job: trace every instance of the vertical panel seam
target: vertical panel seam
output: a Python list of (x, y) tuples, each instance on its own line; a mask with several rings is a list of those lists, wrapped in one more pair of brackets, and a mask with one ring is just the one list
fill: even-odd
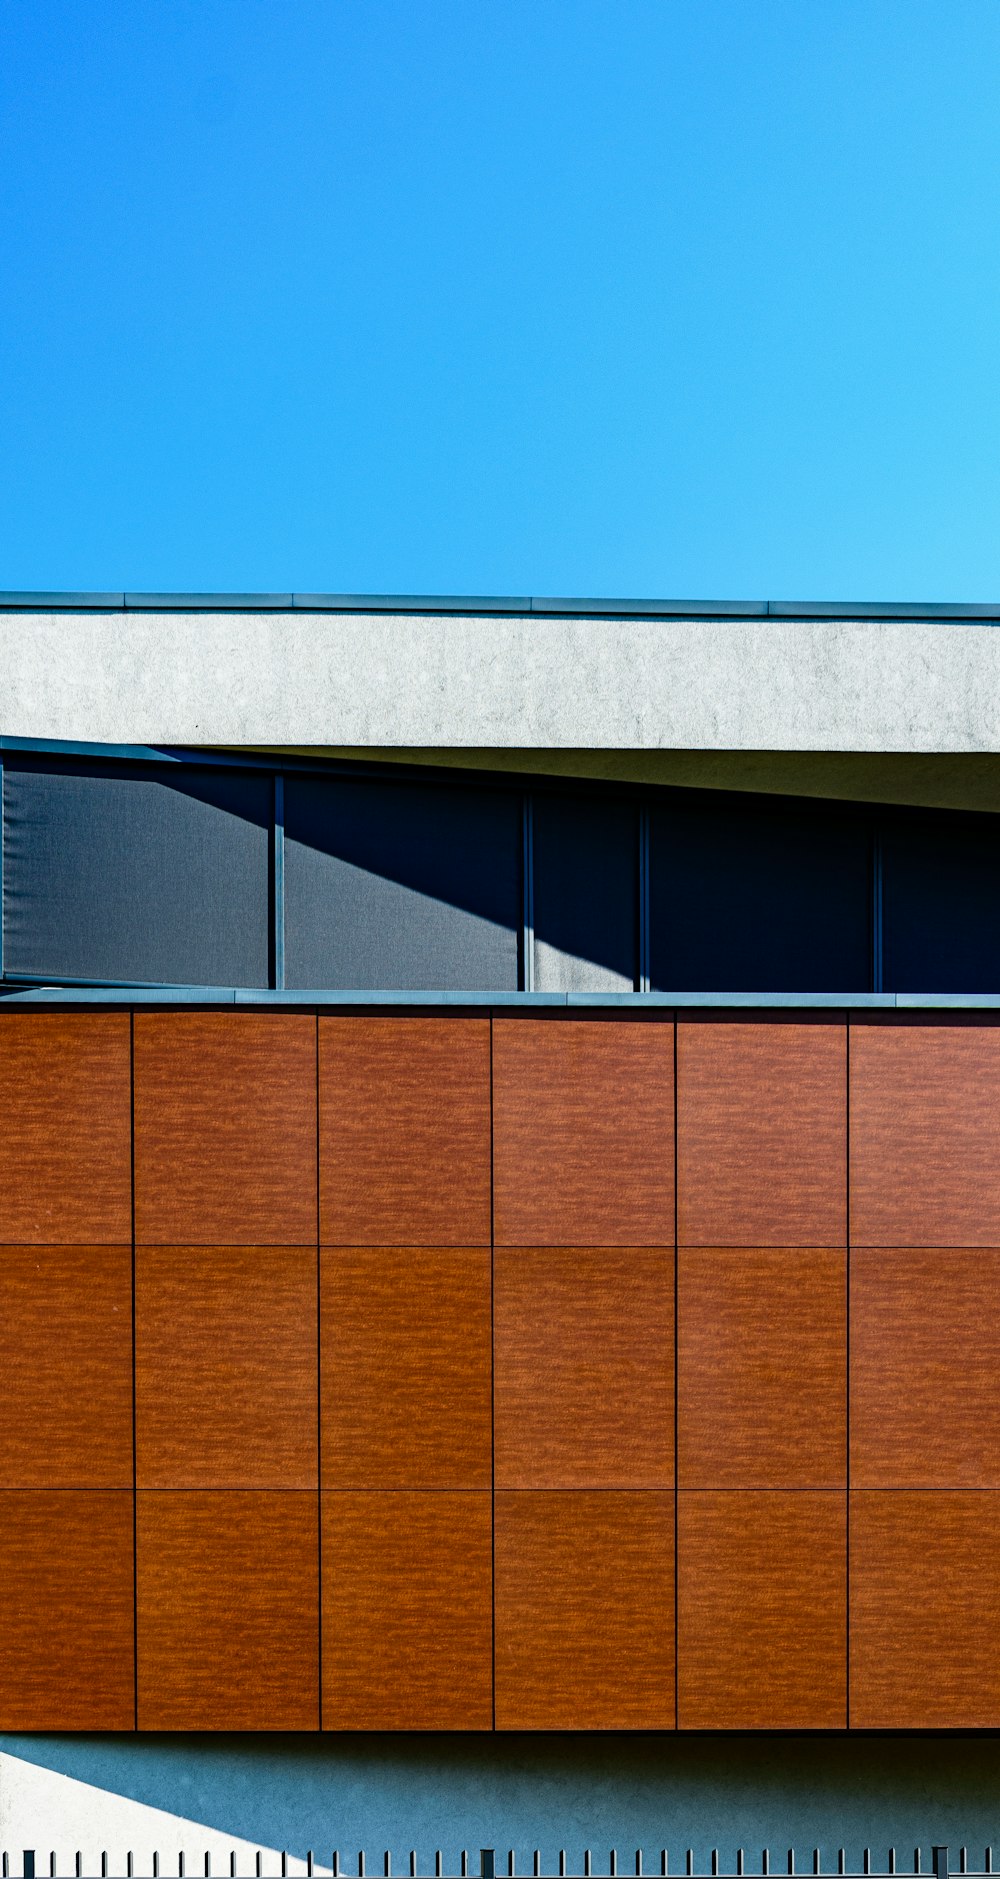
[(496, 1731), (496, 1542), (495, 1425), (495, 1214), (494, 1191), (494, 1097), (493, 1042), (494, 1018), (491, 1010), (489, 1017), (490, 1146), (490, 1329), (491, 1447), (491, 1715), (492, 1729)]
[(317, 1436), (317, 1639), (318, 1647), (317, 1676), (318, 1730), (323, 1731), (323, 1512), (322, 1485), (322, 1396), (321, 1263), (320, 1172), (320, 1109), (319, 1010), (315, 1014), (315, 1133), (316, 1155), (315, 1195), (316, 1213), (316, 1356), (317, 1378), (316, 1390)]
[(673, 1223), (674, 1255), (674, 1538), (674, 1675), (675, 1731), (680, 1730), (679, 1701), (679, 1378), (679, 1294), (678, 1207), (678, 1024), (676, 1010), (673, 1015), (673, 1097), (674, 1219)]
[(130, 1167), (131, 1259), (131, 1348), (133, 1548), (133, 1674), (134, 1730), (139, 1731), (138, 1632), (138, 1545), (137, 1522), (137, 1375), (136, 1352), (136, 1218), (135, 1195), (135, 1066), (134, 1035), (135, 1009), (129, 1011)]

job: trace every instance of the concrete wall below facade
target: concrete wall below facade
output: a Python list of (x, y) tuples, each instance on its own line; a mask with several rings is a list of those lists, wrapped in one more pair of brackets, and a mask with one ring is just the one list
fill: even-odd
[[(743, 1845), (749, 1872), (759, 1872), (761, 1848), (771, 1846), (772, 1870), (783, 1870), (786, 1850), (794, 1845), (798, 1870), (809, 1870), (814, 1845), (832, 1869), (840, 1844), (856, 1869), (868, 1844), (877, 1868), (895, 1843), (900, 1869), (912, 1871), (913, 1847), (921, 1845), (926, 1869), (932, 1842), (948, 1842), (956, 1867), (959, 1846), (968, 1843), (970, 1868), (981, 1866), (984, 1846), (1000, 1840), (1000, 1757), (996, 1735), (707, 1734), (699, 1736), (594, 1733), (484, 1737), (445, 1735), (128, 1737), (0, 1736), (0, 1843), (18, 1854), (23, 1844), (37, 1847), (42, 1871), (50, 1845), (45, 1819), (31, 1817), (47, 1790), (29, 1776), (33, 1767), (94, 1785), (58, 1797), (61, 1833), (60, 1861), (99, 1831), (112, 1854), (128, 1850), (115, 1836), (127, 1834), (139, 1860), (154, 1829), (165, 1861), (186, 1846), (190, 1871), (201, 1871), (202, 1848), (212, 1846), (214, 1872), (222, 1871), (221, 1839), (306, 1855), (328, 1865), (336, 1845), (345, 1871), (355, 1871), (358, 1848), (367, 1850), (370, 1872), (380, 1872), (382, 1852), (391, 1850), (394, 1872), (404, 1872), (411, 1846), (426, 1873), (439, 1846), (452, 1873), (465, 1846), (475, 1872), (481, 1845), (497, 1848), (498, 1870), (513, 1846), (519, 1872), (530, 1872), (532, 1850), (539, 1847), (548, 1871), (565, 1845), (572, 1870), (589, 1846), (597, 1873), (606, 1872), (609, 1848), (617, 1847), (620, 1871), (628, 1872), (641, 1845), (647, 1871), (658, 1872), (660, 1848), (668, 1847), (671, 1871), (680, 1874), (688, 1845), (703, 1862), (716, 1844), (724, 1863)], [(181, 1817), (169, 1838), (169, 1822), (144, 1819), (139, 1807)], [(198, 1823), (213, 1836), (184, 1830), (183, 1821)]]

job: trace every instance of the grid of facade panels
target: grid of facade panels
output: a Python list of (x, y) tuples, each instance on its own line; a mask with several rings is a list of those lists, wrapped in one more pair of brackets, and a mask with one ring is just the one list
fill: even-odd
[(0, 1727), (10, 1730), (698, 1729), (1000, 1727), (1000, 1420), (990, 1333), (1000, 1281), (1000, 1027), (987, 1020), (775, 1016), (347, 1015), (311, 1011), (0, 1011), (5, 1126), (0, 1138), (0, 1504), (6, 1563), (0, 1622)]

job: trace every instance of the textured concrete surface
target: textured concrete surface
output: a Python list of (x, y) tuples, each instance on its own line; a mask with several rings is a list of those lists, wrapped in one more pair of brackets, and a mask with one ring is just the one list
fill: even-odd
[(504, 748), (984, 753), (1000, 751), (1000, 630), (977, 622), (888, 621), (674, 620), (398, 614), (22, 612), (0, 614), (0, 732), (10, 735), (112, 741)]
[[(445, 1872), (457, 1873), (463, 1846), (476, 1873), (480, 1846), (495, 1847), (499, 1873), (514, 1847), (518, 1874), (530, 1874), (536, 1846), (551, 1873), (561, 1846), (579, 1873), (585, 1847), (593, 1852), (595, 1874), (607, 1873), (609, 1848), (617, 1848), (621, 1873), (633, 1872), (635, 1848), (642, 1846), (646, 1873), (659, 1873), (661, 1848), (668, 1848), (670, 1873), (683, 1874), (688, 1845), (706, 1870), (710, 1848), (717, 1845), (724, 1865), (744, 1846), (748, 1873), (761, 1873), (761, 1849), (770, 1846), (773, 1873), (785, 1872), (787, 1848), (795, 1847), (797, 1872), (810, 1872), (813, 1847), (821, 1847), (825, 1872), (835, 1871), (841, 1845), (858, 1872), (866, 1844), (884, 1872), (888, 1845), (896, 1845), (900, 1871), (913, 1873), (913, 1847), (921, 1845), (926, 1873), (932, 1843), (948, 1843), (955, 1869), (960, 1846), (968, 1844), (970, 1868), (982, 1867), (984, 1846), (1000, 1841), (996, 1740), (990, 1735), (701, 1734), (681, 1737), (640, 1732), (576, 1734), (547, 1735), (143, 1736), (1, 1738), (0, 1798), (7, 1780), (11, 1808), (0, 1819), (13, 1835), (11, 1875), (20, 1874), (19, 1848), (35, 1845), (44, 1874), (51, 1843), (72, 1852), (83, 1829), (111, 1851), (148, 1854), (155, 1831), (166, 1879), (177, 1873), (176, 1852), (184, 1847), (193, 1879), (203, 1872), (202, 1849), (213, 1851), (213, 1873), (227, 1872), (222, 1845), (239, 1844), (238, 1872), (245, 1876), (244, 1846), (286, 1847), (301, 1859), (310, 1848), (329, 1865), (336, 1846), (344, 1872), (357, 1872), (357, 1849), (367, 1850), (369, 1874), (381, 1874), (383, 1849), (390, 1849), (394, 1874), (406, 1874), (409, 1848), (417, 1849), (420, 1873), (433, 1872), (434, 1849), (442, 1848)], [(145, 1819), (131, 1808), (157, 1809), (176, 1818)], [(60, 1774), (88, 1787), (74, 1794), (59, 1786)], [(25, 1763), (53, 1773), (48, 1780), (28, 1774)], [(49, 1818), (62, 1837), (54, 1843), (44, 1825)]]

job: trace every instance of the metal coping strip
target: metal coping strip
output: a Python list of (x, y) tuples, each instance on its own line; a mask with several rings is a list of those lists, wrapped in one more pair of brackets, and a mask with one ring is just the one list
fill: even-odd
[(874, 1011), (885, 1010), (1000, 1011), (1000, 994), (916, 993), (689, 992), (607, 993), (417, 989), (391, 990), (345, 988), (263, 988), (49, 982), (20, 975), (0, 981), (0, 1003), (160, 1005), (199, 1004), (207, 1006), (248, 1005), (343, 1008), (369, 1007), (390, 1009), (467, 1008), (581, 1009), (632, 1012), (682, 1010), (789, 1010)]
[(732, 620), (957, 621), (1000, 623), (1000, 603), (721, 600), (620, 597), (374, 595), (286, 593), (146, 593), (126, 591), (0, 590), (0, 611), (27, 612), (55, 611), (341, 613), (454, 614), (459, 615)]

